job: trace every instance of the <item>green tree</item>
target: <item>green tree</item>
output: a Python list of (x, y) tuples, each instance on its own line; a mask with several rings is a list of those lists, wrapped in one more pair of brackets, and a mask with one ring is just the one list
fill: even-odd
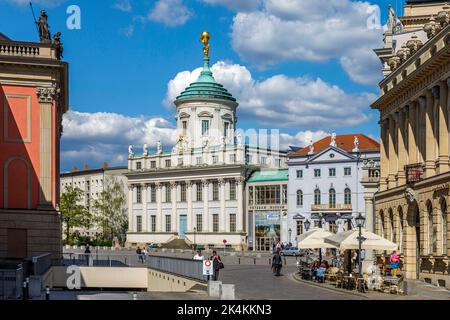
[(95, 220), (102, 229), (103, 233), (103, 239), (113, 241), (116, 236), (119, 240), (127, 230), (128, 226), (128, 219), (126, 213), (126, 198), (123, 187), (123, 184), (118, 181), (115, 177), (106, 177), (105, 182), (105, 189), (99, 195), (98, 199), (93, 200), (93, 207), (96, 213)]
[(91, 220), (91, 216), (88, 210), (84, 205), (80, 204), (83, 199), (83, 190), (69, 186), (61, 196), (60, 201), (60, 209), (65, 227), (66, 240), (69, 244), (73, 238), (74, 234), (72, 233), (72, 229), (77, 227), (82, 228), (89, 228)]

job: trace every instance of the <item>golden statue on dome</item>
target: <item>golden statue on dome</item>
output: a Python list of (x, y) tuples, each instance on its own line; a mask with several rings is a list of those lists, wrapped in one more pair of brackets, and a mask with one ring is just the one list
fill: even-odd
[(210, 44), (209, 46), (210, 35), (208, 31), (203, 31), (200, 37), (200, 42), (204, 44), (204, 50), (203, 48), (204, 56), (205, 58), (209, 58), (209, 56)]

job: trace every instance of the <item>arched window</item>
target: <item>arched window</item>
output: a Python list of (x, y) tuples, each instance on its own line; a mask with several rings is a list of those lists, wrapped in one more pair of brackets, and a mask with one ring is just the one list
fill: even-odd
[(395, 230), (394, 217), (392, 209), (389, 209), (389, 219), (390, 237), (390, 241), (395, 242), (396, 240), (396, 234)]
[(329, 191), (329, 207), (332, 208), (336, 208), (336, 193), (335, 189), (331, 188)]
[(297, 206), (303, 206), (303, 192), (301, 190), (297, 190)]
[(404, 224), (403, 217), (404, 219), (403, 211), (401, 207), (400, 206), (398, 210), (399, 214), (399, 228), (400, 226), (399, 235), (399, 242), (398, 244), (399, 248), (399, 252), (402, 253), (403, 251), (403, 240)]
[(427, 205), (428, 221), (428, 254), (433, 254), (436, 250), (436, 236), (434, 227), (433, 222), (433, 207), (431, 201), (428, 201)]
[(346, 205), (350, 205), (352, 203), (351, 190), (348, 188), (346, 188), (344, 192), (344, 204)]
[(441, 228), (442, 248), (442, 255), (447, 255), (447, 207), (446, 200), (442, 198), (441, 205)]
[(381, 236), (384, 237), (385, 237), (385, 224), (384, 213), (382, 210), (380, 213), (380, 220)]
[(320, 205), (321, 203), (321, 194), (319, 189), (316, 189), (314, 192), (314, 204), (316, 205)]

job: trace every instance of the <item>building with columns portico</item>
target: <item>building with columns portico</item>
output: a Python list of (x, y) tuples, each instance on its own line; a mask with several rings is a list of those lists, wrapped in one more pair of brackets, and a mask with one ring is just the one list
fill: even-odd
[(449, 144), (450, 102), (450, 23), (450, 8), (445, 1), (407, 1), (405, 8), (406, 17), (399, 19), (403, 24), (399, 23), (392, 9), (385, 38), (385, 48), (375, 50), (384, 64), (385, 78), (380, 83), (381, 95), (372, 107), (380, 111), (381, 143), (381, 166), (380, 189), (376, 196), (376, 232), (399, 244), (401, 259), (400, 269), (408, 279), (420, 279), (441, 286), (450, 287), (449, 264), (450, 247), (448, 243), (450, 228), (448, 214), (448, 205), (450, 201)]
[(170, 152), (164, 152), (160, 141), (156, 145), (156, 152), (150, 153), (145, 144), (141, 154), (135, 153), (132, 145), (129, 149), (128, 174), (129, 198), (129, 230), (127, 234), (127, 245), (136, 245), (148, 243), (166, 243), (176, 239), (184, 240), (189, 244), (201, 244), (207, 247), (223, 247), (225, 239), (228, 246), (240, 251), (247, 247), (247, 229), (245, 215), (246, 206), (245, 193), (245, 182), (254, 171), (269, 168), (283, 168), (286, 164), (286, 152), (247, 144), (241, 133), (236, 134), (237, 119), (236, 114), (238, 104), (235, 98), (220, 84), (216, 82), (210, 69), (209, 46), (209, 35), (206, 31), (201, 38), (204, 45), (204, 67), (197, 81), (192, 84), (175, 100), (178, 141)]

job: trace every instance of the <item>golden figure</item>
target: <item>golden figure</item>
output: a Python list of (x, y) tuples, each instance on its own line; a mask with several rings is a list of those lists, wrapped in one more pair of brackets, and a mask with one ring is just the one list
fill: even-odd
[(210, 36), (209, 32), (205, 31), (201, 33), (200, 42), (204, 44), (204, 50), (203, 48), (204, 56), (208, 58), (209, 58), (209, 51), (210, 47), (209, 44)]

